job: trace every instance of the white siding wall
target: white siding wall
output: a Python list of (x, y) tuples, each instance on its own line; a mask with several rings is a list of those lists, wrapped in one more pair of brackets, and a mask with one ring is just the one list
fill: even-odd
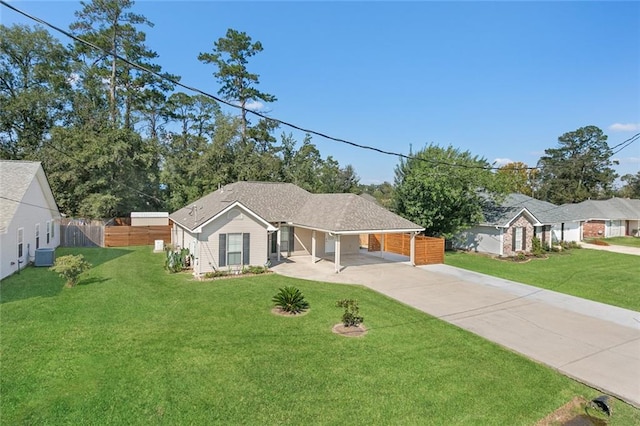
[(454, 239), (454, 244), (455, 248), (484, 253), (488, 253), (496, 255), (500, 255), (501, 239), (501, 229), (496, 229), (495, 227), (485, 226), (477, 226), (461, 233)]
[[(294, 246), (291, 255), (310, 255), (312, 252), (312, 230), (301, 228), (296, 227), (294, 230), (295, 235)], [(316, 239), (321, 234), (324, 239), (324, 234), (317, 232), (316, 233)], [(319, 246), (318, 242), (315, 243)]]
[[(32, 206), (49, 206), (46, 198), (36, 177), (32, 182), (7, 229), (7, 234), (0, 234), (0, 279), (12, 274), (18, 270), (18, 260), (23, 261), (21, 268), (25, 267), (27, 263), (34, 260), (36, 244), (35, 232), (36, 224), (40, 223), (40, 248), (55, 248), (59, 246), (60, 240), (60, 234), (59, 219), (56, 211)], [(17, 236), (19, 228), (23, 228), (23, 258), (18, 259)], [(53, 232), (48, 244), (46, 239), (47, 231), (47, 221), (52, 222)]]
[[(565, 222), (564, 225), (564, 241), (569, 242), (573, 241), (578, 242), (581, 240), (580, 222)], [(556, 243), (560, 242), (562, 239), (562, 224), (553, 224), (552, 227), (552, 234), (553, 242)]]
[(229, 213), (224, 215), (205, 227), (199, 237), (196, 265), (194, 269), (194, 273), (201, 274), (219, 269), (219, 235), (231, 233), (250, 233), (250, 265), (264, 265), (267, 260), (267, 230), (265, 225), (257, 221), (252, 216), (245, 214), (241, 209), (232, 209)]
[(360, 242), (359, 235), (341, 235), (340, 240), (340, 249), (341, 255), (348, 254), (358, 254), (360, 249)]
[(625, 228), (626, 224), (625, 221), (619, 220), (614, 220), (610, 221), (605, 221), (605, 237), (616, 237), (625, 235)]

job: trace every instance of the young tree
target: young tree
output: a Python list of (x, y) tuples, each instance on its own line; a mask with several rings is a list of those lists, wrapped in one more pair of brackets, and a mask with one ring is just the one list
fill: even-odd
[(0, 158), (11, 159), (37, 159), (39, 150), (53, 125), (62, 119), (68, 102), (68, 95), (70, 74), (69, 53), (60, 43), (39, 27), (32, 28), (24, 25), (15, 25), (10, 28), (0, 24)]
[(482, 218), (482, 209), (487, 200), (500, 195), (499, 185), (490, 169), (489, 163), (483, 158), (473, 155), (468, 151), (463, 152), (452, 147), (444, 148), (434, 145), (429, 145), (406, 161), (402, 160), (396, 168), (395, 211), (400, 215), (426, 228), (425, 233), (430, 236), (451, 237), (464, 228), (477, 224)]
[(499, 168), (496, 173), (497, 177), (504, 186), (504, 191), (512, 193), (519, 193), (533, 197), (536, 191), (539, 173), (538, 169), (529, 168), (524, 162), (511, 162)]
[(244, 141), (247, 137), (248, 122), (247, 115), (247, 107), (250, 102), (264, 102), (269, 103), (277, 100), (275, 96), (258, 90), (255, 86), (259, 84), (259, 75), (248, 71), (246, 66), (249, 58), (264, 50), (260, 41), (255, 42), (244, 32), (228, 29), (224, 38), (220, 38), (214, 43), (213, 53), (200, 53), (197, 59), (206, 64), (214, 64), (218, 70), (213, 74), (218, 80), (222, 86), (218, 92), (225, 100), (238, 103), (241, 108), (241, 135)]
[(537, 197), (556, 204), (575, 203), (591, 198), (599, 198), (611, 195), (614, 181), (617, 175), (611, 166), (617, 163), (611, 160), (612, 152), (607, 143), (607, 137), (602, 130), (595, 126), (587, 126), (564, 134), (558, 138), (559, 146), (545, 150), (545, 155), (540, 158), (539, 162), (541, 187)]

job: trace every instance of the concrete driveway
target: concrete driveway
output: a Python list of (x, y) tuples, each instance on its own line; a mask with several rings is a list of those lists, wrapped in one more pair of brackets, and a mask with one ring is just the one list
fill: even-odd
[(615, 245), (603, 246), (581, 242), (580, 244), (583, 248), (590, 249), (605, 251), (624, 254), (628, 254), (640, 256), (640, 248), (636, 247), (623, 246)]
[(572, 378), (640, 407), (640, 313), (452, 267), (445, 265), (412, 267), (401, 257), (385, 254), (386, 260), (368, 254), (342, 256), (344, 268), (340, 274), (334, 273), (332, 260), (323, 260), (313, 264), (309, 256), (294, 257), (274, 266), (275, 272), (292, 277), (329, 282), (363, 285), (438, 318), (465, 329), (549, 366)]

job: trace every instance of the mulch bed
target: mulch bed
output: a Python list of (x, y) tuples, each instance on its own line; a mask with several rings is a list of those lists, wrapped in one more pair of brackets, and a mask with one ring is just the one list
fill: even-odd
[(365, 326), (361, 324), (357, 326), (345, 327), (343, 323), (339, 323), (333, 326), (332, 331), (337, 334), (341, 335), (345, 337), (362, 337), (367, 334), (367, 330)]
[(291, 313), (283, 310), (279, 307), (275, 307), (270, 311), (275, 315), (287, 317), (300, 317), (306, 315), (309, 311), (309, 309), (306, 310), (299, 313)]

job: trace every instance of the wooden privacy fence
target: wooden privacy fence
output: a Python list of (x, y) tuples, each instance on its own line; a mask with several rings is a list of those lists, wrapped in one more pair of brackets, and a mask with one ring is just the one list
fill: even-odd
[(123, 219), (117, 218), (108, 221), (106, 225), (102, 220), (74, 219), (62, 219), (60, 228), (61, 238), (61, 246), (66, 247), (117, 247), (147, 245), (153, 245), (156, 240), (162, 240), (169, 244), (171, 240), (171, 225), (155, 226), (132, 226), (118, 225), (126, 222), (127, 217)]
[(111, 247), (138, 246), (143, 245), (153, 245), (155, 240), (162, 240), (169, 244), (171, 240), (171, 225), (163, 226), (111, 226), (105, 228), (104, 247)]
[(60, 243), (62, 247), (104, 247), (104, 231), (105, 227), (102, 221), (96, 221), (84, 219), (75, 219), (63, 218), (60, 224)]
[[(444, 262), (444, 256), (445, 240), (441, 238), (422, 236), (415, 236), (415, 261), (416, 265), (440, 264)], [(399, 254), (406, 256), (410, 256), (411, 242), (411, 238), (409, 234), (385, 234), (384, 243), (384, 251)], [(381, 234), (369, 234), (369, 240), (368, 251), (380, 251), (381, 241)]]

